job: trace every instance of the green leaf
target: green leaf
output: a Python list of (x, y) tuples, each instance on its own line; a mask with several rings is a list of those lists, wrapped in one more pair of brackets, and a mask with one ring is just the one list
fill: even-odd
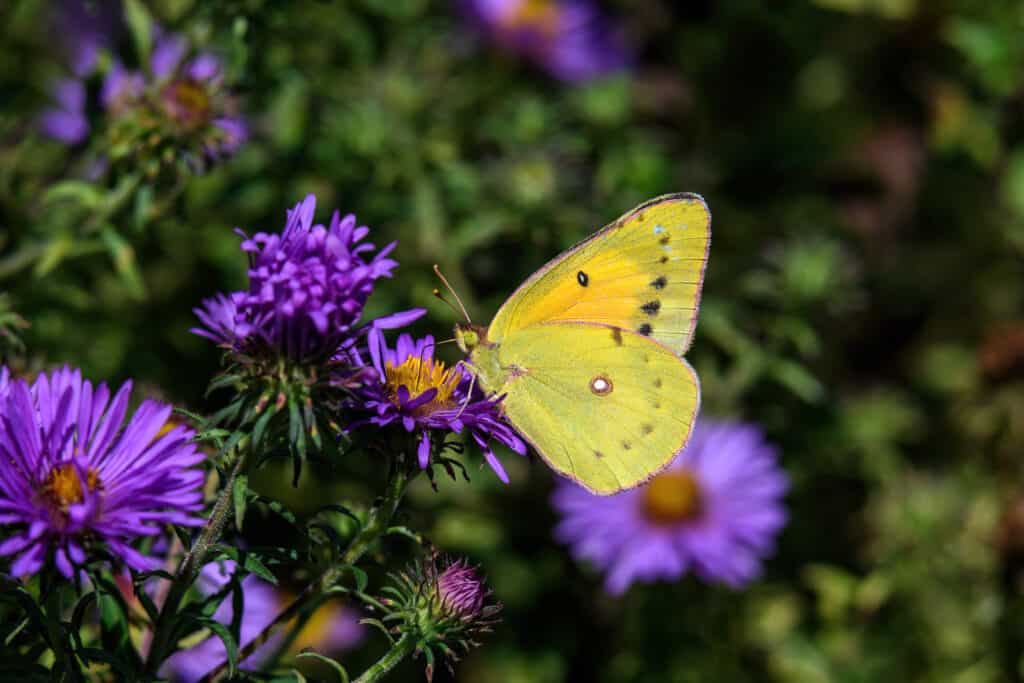
[(51, 272), (72, 252), (74, 244), (74, 239), (72, 235), (66, 233), (55, 236), (53, 240), (47, 242), (33, 270), (33, 274), (38, 278), (42, 278)]
[(248, 480), (247, 475), (239, 474), (234, 481), (232, 493), (235, 517), (235, 525), (240, 533), (243, 529), (243, 522), (246, 509), (248, 486)]
[(296, 659), (307, 658), (316, 660), (328, 665), (333, 669), (342, 683), (349, 683), (349, 677), (346, 671), (342, 665), (334, 659), (313, 651), (305, 651), (296, 655)]
[(238, 646), (228, 627), (221, 623), (211, 618), (202, 618), (198, 620), (212, 632), (219, 637), (224, 644), (228, 659), (228, 679), (233, 678), (237, 670), (238, 658)]
[(101, 238), (106, 246), (115, 269), (129, 293), (134, 298), (141, 300), (145, 298), (146, 292), (142, 276), (138, 266), (134, 248), (111, 227), (107, 226), (102, 229)]
[(46, 204), (62, 201), (73, 201), (88, 209), (94, 209), (101, 205), (104, 199), (104, 194), (101, 188), (91, 183), (77, 180), (65, 180), (55, 184), (44, 194), (43, 201)]
[(152, 30), (154, 23), (147, 8), (141, 0), (125, 0), (124, 7), (125, 15), (130, 32), (141, 62), (149, 68), (149, 60), (152, 49)]
[(366, 572), (360, 568), (353, 565), (346, 566), (343, 570), (351, 572), (356, 581), (356, 590), (360, 593), (364, 592), (368, 584), (368, 576)]
[(150, 185), (144, 185), (137, 190), (133, 208), (132, 222), (133, 228), (137, 233), (141, 233), (147, 224), (154, 197), (154, 188)]
[(82, 623), (85, 617), (86, 610), (97, 601), (98, 596), (96, 591), (91, 591), (83, 596), (75, 606), (70, 624), (71, 629), (74, 634), (80, 631)]

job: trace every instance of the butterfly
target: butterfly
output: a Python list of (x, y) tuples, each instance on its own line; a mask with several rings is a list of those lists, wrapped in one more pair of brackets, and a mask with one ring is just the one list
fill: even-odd
[(507, 420), (554, 470), (596, 494), (609, 495), (644, 483), (669, 464), (688, 441), (700, 404), (698, 375), (682, 357), (692, 342), (710, 243), (710, 212), (702, 197), (683, 192), (649, 200), (552, 260), (528, 279), (507, 300), (486, 328), (469, 323), (456, 325), (455, 337), (467, 358), (464, 362), (488, 395), (503, 396), (501, 406)]

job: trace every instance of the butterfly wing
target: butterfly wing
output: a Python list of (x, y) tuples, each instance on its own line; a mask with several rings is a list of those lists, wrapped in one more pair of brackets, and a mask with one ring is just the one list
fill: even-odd
[(488, 340), (499, 343), (517, 331), (543, 322), (577, 322), (602, 324), (648, 336), (681, 354), (689, 348), (692, 339), (710, 242), (710, 211), (701, 196), (685, 193), (664, 196), (648, 201), (554, 259), (527, 280), (499, 310), (488, 330)]
[(511, 370), (507, 380), (497, 392), (505, 394), (503, 406), (509, 420), (552, 468), (596, 494), (610, 494), (641, 484), (669, 464), (687, 442), (699, 405), (699, 382), (693, 369), (670, 349), (643, 336), (628, 331), (596, 325), (557, 323), (537, 325), (514, 332), (498, 349), (500, 365)]

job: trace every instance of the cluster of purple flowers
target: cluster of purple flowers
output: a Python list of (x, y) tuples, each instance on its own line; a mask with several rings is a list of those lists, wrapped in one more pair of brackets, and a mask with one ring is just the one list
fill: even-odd
[(394, 242), (373, 254), (375, 246), (362, 241), (370, 231), (364, 226), (357, 226), (355, 215), (342, 216), (335, 210), (328, 226), (313, 223), (316, 204), (316, 196), (310, 195), (287, 213), (286, 224), (281, 234), (258, 232), (251, 239), (243, 233), (242, 251), (250, 255), (249, 284), (248, 289), (205, 300), (196, 313), (203, 325), (192, 331), (240, 354), (281, 357), (297, 361), (323, 361), (344, 353), (354, 339), (371, 327), (386, 328), (407, 325), (425, 312), (417, 309), (379, 318), (363, 326), (358, 326), (364, 306), (378, 278), (391, 277), (397, 262), (387, 257), (395, 246)]
[(354, 413), (368, 413), (351, 426), (399, 424), (417, 437), (419, 466), (427, 468), (433, 451), (443, 445), (446, 433), (467, 433), (483, 450), (485, 459), (503, 482), (509, 479), (488, 442), (492, 438), (523, 454), (526, 446), (501, 416), (499, 400), (484, 396), (461, 366), (449, 368), (433, 358), (434, 344), (432, 336), (417, 340), (404, 333), (393, 350), (388, 348), (382, 331), (408, 325), (426, 312), (417, 308), (361, 323), (362, 310), (378, 279), (391, 276), (398, 263), (389, 257), (395, 242), (379, 250), (364, 241), (369, 229), (358, 225), (354, 216), (334, 212), (329, 226), (314, 224), (315, 197), (310, 195), (289, 212), (282, 233), (258, 233), (250, 239), (243, 234), (242, 251), (250, 255), (249, 289), (208, 299), (195, 311), (202, 325), (192, 331), (217, 343), (239, 358), (284, 359), (292, 362), (321, 364), (330, 361), (343, 366), (338, 372), (351, 374), (355, 367), (362, 380), (354, 389)]
[(203, 472), (194, 467), (205, 458), (192, 442), (193, 431), (183, 426), (168, 426), (172, 407), (152, 400), (143, 401), (125, 425), (132, 383), (125, 383), (113, 396), (105, 384), (94, 386), (77, 371), (66, 367), (40, 376), (31, 384), (21, 379), (11, 379), (6, 367), (0, 373), (0, 524), (9, 532), (0, 546), (0, 555), (15, 556), (10, 571), (15, 577), (37, 573), (49, 559), (69, 579), (90, 559), (114, 556), (138, 571), (159, 568), (160, 562), (139, 552), (132, 544), (139, 538), (159, 535), (166, 524), (197, 526), (203, 522), (196, 514), (202, 507)]
[[(169, 138), (178, 150), (204, 160), (214, 160), (233, 154), (248, 138), (248, 125), (237, 109), (237, 103), (224, 81), (224, 66), (219, 57), (207, 51), (192, 55), (188, 41), (182, 36), (153, 27), (154, 43), (147, 70), (128, 69), (117, 58), (111, 62), (103, 78), (100, 102), (109, 133), (108, 146), (112, 151), (124, 147), (131, 151), (141, 145), (152, 145)], [(86, 85), (97, 64), (97, 54), (101, 49), (113, 47), (118, 19), (116, 4), (97, 3), (95, 7), (79, 2), (67, 2), (60, 7), (58, 25), (73, 25), (69, 64), (73, 77), (58, 80), (52, 87), (53, 105), (41, 114), (39, 124), (44, 134), (68, 144), (78, 144), (87, 139), (91, 131)]]

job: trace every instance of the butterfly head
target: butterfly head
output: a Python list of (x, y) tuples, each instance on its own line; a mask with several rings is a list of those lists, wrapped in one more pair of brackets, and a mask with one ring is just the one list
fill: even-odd
[(487, 328), (469, 323), (459, 323), (455, 325), (454, 333), (457, 344), (464, 353), (471, 354), (478, 346), (488, 346), (487, 335)]

